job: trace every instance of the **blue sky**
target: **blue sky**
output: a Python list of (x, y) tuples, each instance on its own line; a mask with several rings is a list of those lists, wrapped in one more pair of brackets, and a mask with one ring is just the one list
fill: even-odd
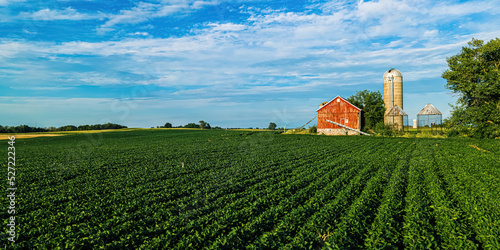
[(266, 127), (272, 121), (281, 126), (298, 127), (310, 120), (321, 102), (330, 100), (339, 95), (347, 98), (360, 90), (383, 91), (383, 73), (393, 67), (403, 72), (404, 109), (412, 120), (427, 103), (431, 103), (447, 117), (450, 111), (449, 103), (455, 103), (457, 97), (444, 88), (446, 82), (440, 75), (447, 69), (446, 58), (456, 54), (473, 38), (488, 40), (500, 36), (500, 5), (498, 1), (432, 1), (428, 0), (332, 1), (228, 1), (216, 0), (112, 1), (42, 1), (0, 0), (0, 124), (10, 126), (24, 124), (41, 127), (112, 122), (133, 127), (149, 127), (171, 123), (175, 126), (205, 120), (213, 126), (230, 127)]

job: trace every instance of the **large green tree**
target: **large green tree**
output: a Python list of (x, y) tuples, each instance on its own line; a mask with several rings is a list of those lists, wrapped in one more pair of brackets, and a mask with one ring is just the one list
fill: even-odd
[(211, 128), (210, 124), (202, 120), (198, 122), (200, 123), (199, 127), (202, 129), (211, 129)]
[(347, 100), (354, 105), (363, 110), (362, 115), (362, 120), (361, 129), (364, 131), (374, 128), (377, 123), (383, 122), (385, 110), (384, 103), (382, 95), (379, 91), (375, 92), (367, 90), (357, 91), (356, 95), (351, 96)]
[(276, 123), (272, 122), (270, 122), (268, 128), (270, 130), (275, 130), (277, 126)]
[(450, 127), (455, 128), (461, 131), (466, 131), (470, 136), (481, 138), (494, 138), (500, 136), (500, 39), (496, 38), (486, 43), (482, 40), (472, 39), (465, 48), (464, 46), (460, 53), (447, 59), (449, 69), (444, 72), (442, 77), (447, 80), (446, 88), (451, 90), (460, 96), (452, 111), (452, 116), (448, 119), (447, 123)]

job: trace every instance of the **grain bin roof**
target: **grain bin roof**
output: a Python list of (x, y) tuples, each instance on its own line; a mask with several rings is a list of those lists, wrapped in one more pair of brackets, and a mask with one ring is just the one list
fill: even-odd
[(394, 77), (402, 77), (402, 73), (398, 70), (393, 68), (385, 72), (383, 77), (386, 78), (393, 76)]
[(397, 105), (396, 105), (390, 109), (388, 113), (387, 111), (387, 116), (408, 116), (403, 109), (402, 109)]
[(431, 104), (430, 103), (426, 105), (417, 115), (442, 115), (442, 113), (438, 110)]

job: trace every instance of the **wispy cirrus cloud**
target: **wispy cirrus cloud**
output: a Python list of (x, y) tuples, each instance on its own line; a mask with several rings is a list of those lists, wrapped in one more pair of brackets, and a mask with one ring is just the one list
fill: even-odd
[(114, 26), (121, 24), (135, 24), (144, 22), (151, 19), (168, 16), (180, 12), (185, 12), (199, 9), (207, 5), (213, 5), (217, 3), (216, 1), (192, 1), (186, 0), (177, 1), (163, 1), (157, 4), (144, 2), (140, 2), (134, 7), (130, 9), (120, 10), (119, 13), (109, 16), (107, 21), (96, 30), (100, 33), (103, 33), (114, 30)]
[(106, 15), (102, 13), (81, 13), (70, 7), (63, 9), (47, 9), (49, 8), (39, 10), (35, 12), (21, 12), (17, 18), (24, 19), (30, 19), (38, 21), (66, 20), (70, 20), (75, 21), (81, 20), (102, 19), (106, 17)]
[(6, 7), (12, 4), (16, 3), (25, 2), (25, 0), (0, 0), (0, 6), (2, 6)]

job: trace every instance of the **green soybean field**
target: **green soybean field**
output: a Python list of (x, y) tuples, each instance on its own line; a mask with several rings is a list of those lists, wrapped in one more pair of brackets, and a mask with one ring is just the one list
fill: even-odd
[(493, 140), (371, 137), (365, 136), (337, 136), (287, 135), (268, 132), (233, 130), (185, 130), (150, 129), (99, 133), (69, 134), (64, 136), (22, 139), (15, 140), (16, 174), (16, 231), (15, 242), (8, 241), (9, 205), (7, 174), (8, 139), (0, 141), (2, 158), (2, 206), (0, 213), (2, 219), (1, 244), (3, 249), (318, 249), (322, 248), (341, 249), (500, 249), (500, 140)]

